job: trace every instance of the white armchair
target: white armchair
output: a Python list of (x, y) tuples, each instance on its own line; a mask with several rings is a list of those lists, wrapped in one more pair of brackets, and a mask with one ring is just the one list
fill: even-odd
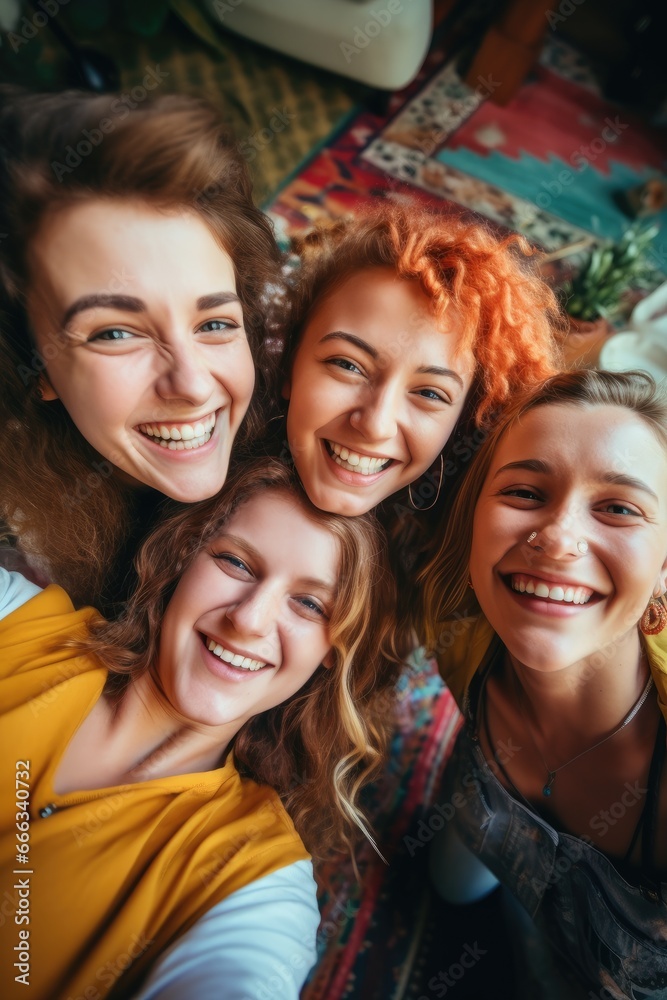
[(373, 87), (389, 90), (401, 89), (415, 77), (423, 61), (432, 35), (432, 0), (204, 0), (211, 14), (224, 28), (288, 55), (351, 78)]

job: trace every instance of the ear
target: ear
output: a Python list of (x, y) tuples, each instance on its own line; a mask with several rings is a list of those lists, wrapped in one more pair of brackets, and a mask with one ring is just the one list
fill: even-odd
[(43, 401), (50, 401), (59, 399), (58, 394), (57, 394), (45, 373), (41, 373), (38, 382), (38, 390), (40, 397)]
[(322, 666), (326, 669), (332, 669), (335, 665), (335, 656), (333, 648), (328, 651), (328, 652), (322, 661)]
[(657, 599), (667, 592), (667, 558), (666, 556), (654, 586), (652, 594), (653, 598)]
[(282, 386), (281, 393), (282, 398), (289, 401), (291, 394), (291, 382), (289, 379), (285, 379)]

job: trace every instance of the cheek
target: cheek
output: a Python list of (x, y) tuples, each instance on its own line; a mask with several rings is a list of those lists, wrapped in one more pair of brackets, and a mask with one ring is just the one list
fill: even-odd
[(456, 423), (457, 415), (448, 413), (436, 426), (424, 426), (425, 420), (416, 420), (410, 439), (411, 454), (416, 461), (424, 462), (428, 466), (438, 459), (439, 455), (450, 437)]
[(255, 384), (256, 374), (254, 362), (250, 347), (246, 342), (245, 348), (238, 362), (234, 367), (234, 378), (230, 381), (228, 371), (225, 369), (225, 375), (230, 383), (229, 389), (233, 399), (247, 407), (250, 401)]

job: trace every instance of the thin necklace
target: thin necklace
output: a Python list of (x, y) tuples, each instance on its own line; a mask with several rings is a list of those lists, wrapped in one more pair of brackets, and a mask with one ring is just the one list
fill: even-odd
[(516, 686), (519, 710), (526, 729), (547, 773), (547, 781), (542, 789), (542, 793), (546, 798), (551, 795), (556, 776), (559, 771), (567, 767), (586, 754), (591, 752), (616, 735), (633, 720), (646, 700), (653, 684), (653, 680), (650, 670), (647, 683), (641, 695), (630, 711), (617, 728), (597, 742), (579, 753), (555, 769), (550, 769), (545, 760), (535, 740), (523, 707), (523, 700), (522, 687), (519, 683), (516, 673), (513, 669), (514, 681)]

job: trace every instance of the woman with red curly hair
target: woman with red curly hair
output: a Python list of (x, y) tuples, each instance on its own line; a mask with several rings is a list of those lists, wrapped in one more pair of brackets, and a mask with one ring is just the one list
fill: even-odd
[[(426, 509), (434, 504), (446, 478), (456, 477), (484, 438), (487, 426), (518, 389), (546, 378), (558, 367), (553, 336), (559, 310), (553, 293), (528, 264), (533, 251), (520, 235), (498, 237), (482, 222), (440, 217), (420, 208), (385, 204), (307, 235), (296, 248), (300, 263), (295, 276), (283, 364), (283, 396), (288, 399), (287, 442), (299, 475), (312, 502), (321, 509), (350, 516), (363, 513), (404, 489), (412, 507)], [(420, 487), (412, 485), (434, 467)]]

